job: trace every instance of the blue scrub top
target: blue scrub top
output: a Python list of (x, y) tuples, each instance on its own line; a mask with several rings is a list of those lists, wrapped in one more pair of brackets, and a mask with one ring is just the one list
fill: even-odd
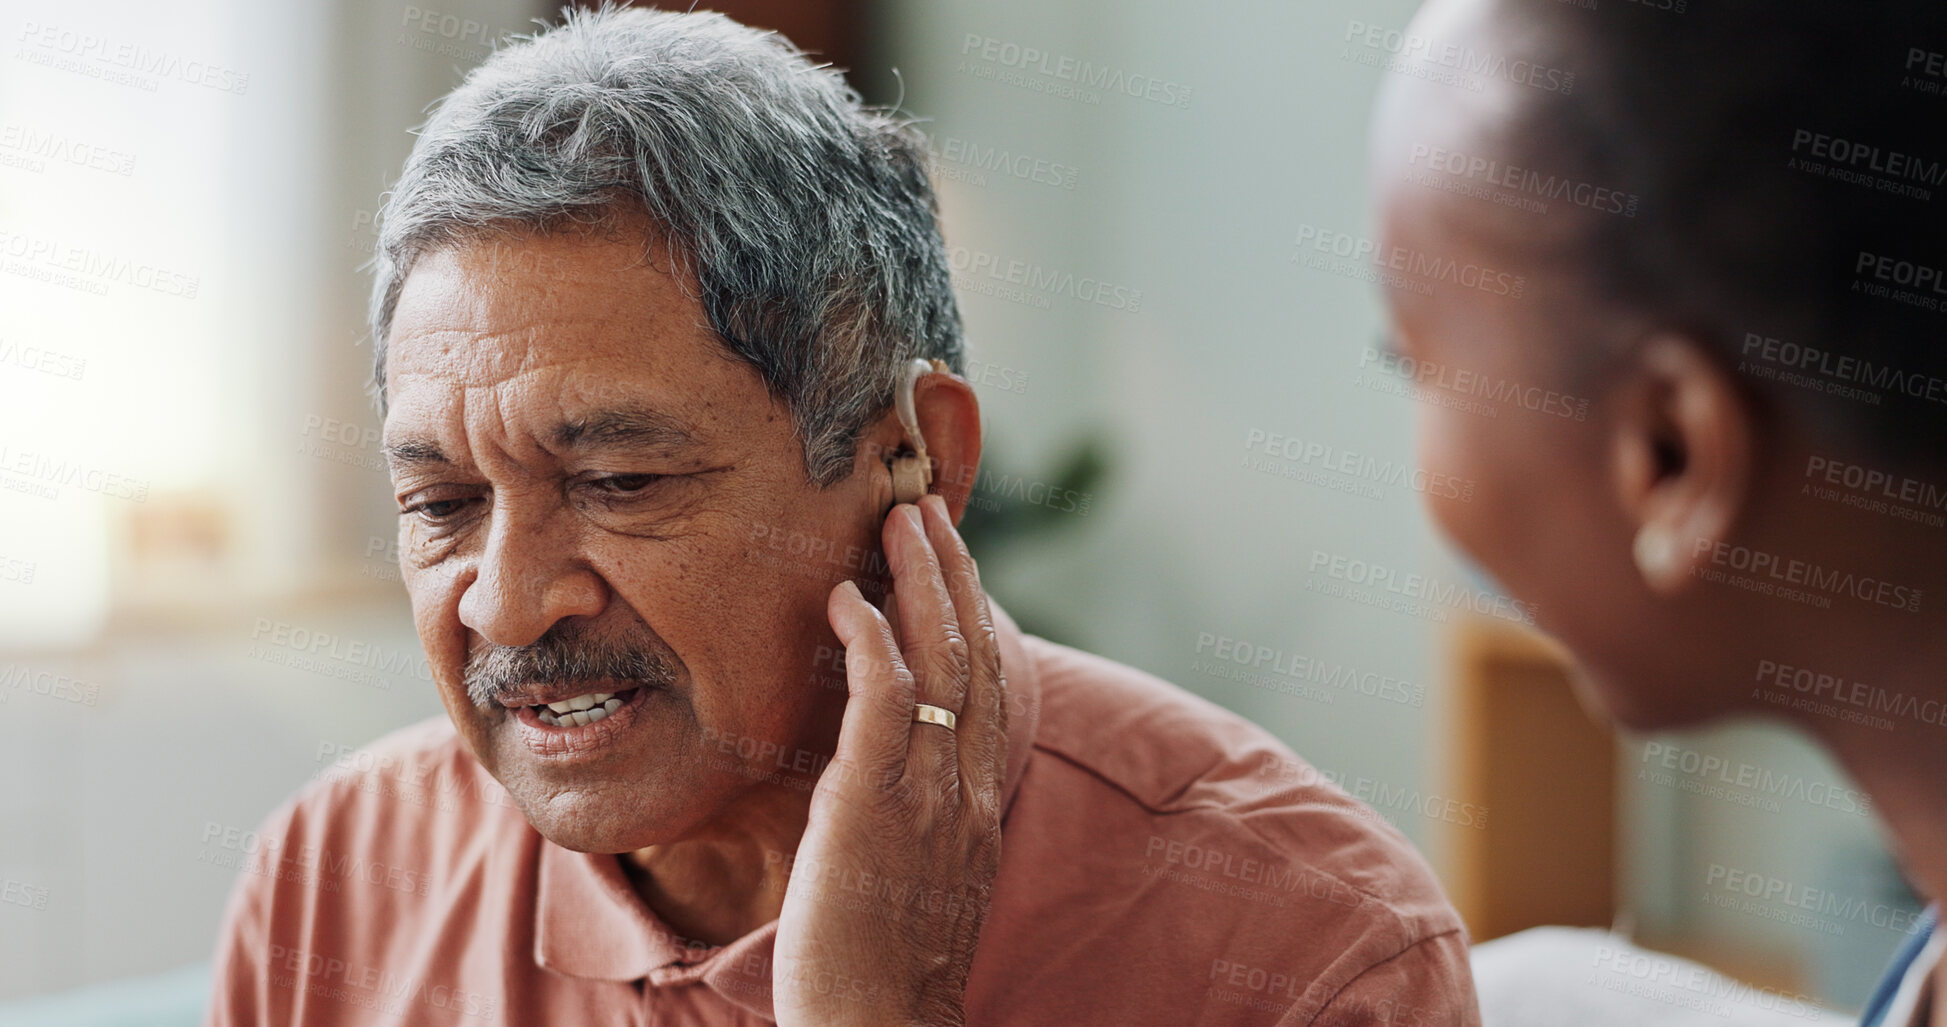
[(1939, 907), (1929, 907), (1914, 931), (1895, 954), (1884, 976), (1876, 987), (1861, 1016), (1860, 1027), (1882, 1027), (1887, 1009), (1906, 974), (1938, 926)]

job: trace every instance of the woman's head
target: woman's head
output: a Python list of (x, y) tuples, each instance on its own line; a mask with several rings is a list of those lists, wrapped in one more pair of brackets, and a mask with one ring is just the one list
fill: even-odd
[(1578, 655), (1602, 704), (1620, 720), (1643, 728), (1688, 722), (1769, 699), (1760, 668), (1809, 665), (1845, 679), (1883, 676), (1918, 650), (1897, 641), (1940, 635), (1925, 599), (1947, 559), (1947, 194), (1947, 31), (1927, 3), (1605, 3), (1595, 10), (1560, 0), (1432, 0), (1401, 37), (1377, 114), (1372, 155), (1389, 300), (1403, 368), (1422, 381), (1421, 450), (1428, 467), (1481, 481), (1472, 501), (1432, 500), (1440, 525)]

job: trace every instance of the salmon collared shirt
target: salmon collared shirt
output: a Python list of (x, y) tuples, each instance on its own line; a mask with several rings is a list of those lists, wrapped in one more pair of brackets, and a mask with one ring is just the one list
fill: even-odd
[[(1403, 836), (1256, 725), (1151, 675), (1025, 634), (994, 608), (1011, 704), (1001, 863), (966, 993), (968, 1024), (1369, 1025), (1436, 1027), (1479, 1024), (1464, 931), (1431, 873)], [(216, 956), (210, 1026), (254, 1025), (750, 1025), (772, 1023), (771, 976), (776, 920), (722, 947), (681, 938), (634, 891), (618, 856), (572, 852), (542, 838), (441, 717), (395, 732), (307, 787), (268, 818), (229, 901)], [(813, 983), (869, 995), (869, 972)], [(866, 899), (886, 900), (867, 882), (854, 885)]]

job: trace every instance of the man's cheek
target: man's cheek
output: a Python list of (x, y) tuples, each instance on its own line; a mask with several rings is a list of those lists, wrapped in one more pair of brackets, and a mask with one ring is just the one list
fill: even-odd
[(405, 570), (404, 581), (413, 612), (416, 631), (433, 680), (443, 697), (456, 693), (465, 694), (464, 672), (467, 656), (467, 631), (460, 618), (459, 603), (464, 591), (458, 586), (464, 569), (457, 566), (438, 565), (431, 567)]

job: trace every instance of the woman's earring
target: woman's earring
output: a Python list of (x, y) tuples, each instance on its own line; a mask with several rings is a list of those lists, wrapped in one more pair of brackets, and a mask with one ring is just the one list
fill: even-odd
[(1654, 586), (1668, 578), (1678, 556), (1677, 537), (1668, 529), (1659, 525), (1650, 524), (1642, 527), (1634, 539), (1633, 555), (1636, 566), (1647, 582)]

